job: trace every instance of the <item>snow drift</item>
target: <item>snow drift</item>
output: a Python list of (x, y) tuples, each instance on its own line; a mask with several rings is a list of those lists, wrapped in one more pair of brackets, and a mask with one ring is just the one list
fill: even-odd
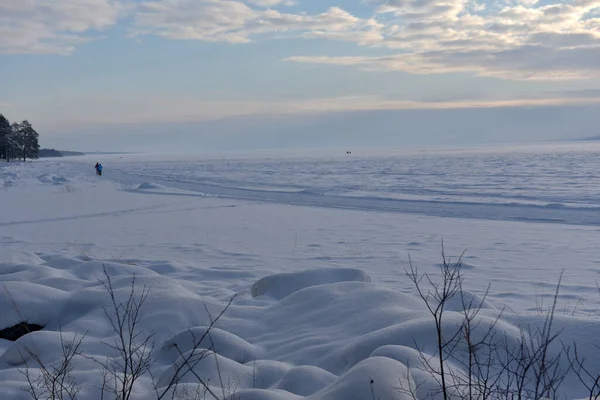
[[(201, 297), (188, 290), (171, 270), (161, 274), (153, 271), (153, 264), (133, 265), (43, 255), (41, 264), (21, 265), (2, 264), (0, 303), (4, 311), (0, 323), (0, 330), (23, 319), (43, 325), (43, 330), (25, 335), (15, 342), (0, 342), (0, 383), (7, 397), (17, 399), (28, 397), (21, 390), (25, 383), (19, 371), (36, 369), (34, 359), (49, 365), (60, 362), (62, 356), (61, 343), (83, 336), (82, 357), (73, 359), (78, 383), (85, 387), (80, 398), (98, 399), (101, 376), (98, 366), (89, 358), (119, 357), (108, 344), (119, 338), (110, 327), (104, 310), (111, 310), (110, 296), (102, 285), (104, 267), (109, 274), (117, 301), (126, 302), (133, 286), (138, 293), (145, 287), (150, 289), (148, 299), (141, 310), (139, 330), (145, 335), (153, 334), (157, 344), (152, 353), (153, 367), (135, 386), (135, 398), (155, 398), (151, 375), (158, 389), (167, 387), (190, 356), (195, 360), (190, 372), (178, 378), (180, 384), (197, 387), (199, 377), (216, 393), (222, 393), (223, 381), (236, 399), (270, 398), (277, 399), (364, 399), (375, 394), (376, 398), (408, 399), (410, 387), (422, 398), (428, 398), (436, 387), (436, 380), (422, 369), (422, 354), (435, 354), (436, 331), (421, 299), (411, 294), (399, 293), (371, 282), (367, 274), (358, 269), (336, 268), (309, 270), (265, 276), (246, 289), (209, 331), (216, 315), (226, 307), (226, 302)], [(521, 333), (518, 322), (507, 319), (495, 320), (499, 310), (485, 303), (477, 322), (479, 331), (494, 330), (504, 343), (518, 343)], [(444, 328), (449, 332), (461, 323), (463, 310), (457, 301), (447, 310)], [(563, 330), (580, 321), (573, 317), (562, 316), (556, 319)], [(589, 332), (597, 331), (598, 323), (587, 320)], [(571, 387), (569, 393), (578, 397), (584, 393)], [(594, 360), (590, 368), (600, 368), (600, 363)], [(253, 305), (254, 294), (263, 299)], [(541, 325), (542, 318), (527, 320)], [(575, 384), (572, 376), (566, 383)]]
[(275, 299), (280, 300), (304, 288), (324, 284), (340, 282), (356, 281), (361, 282), (371, 282), (370, 276), (363, 271), (358, 269), (346, 268), (321, 268), (319, 269), (288, 273), (274, 274), (263, 278), (252, 285), (251, 290), (252, 297), (265, 296), (269, 296)]

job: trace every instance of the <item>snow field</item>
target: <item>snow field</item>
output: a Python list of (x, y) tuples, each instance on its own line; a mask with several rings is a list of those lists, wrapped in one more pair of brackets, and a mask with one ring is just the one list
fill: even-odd
[[(45, 365), (57, 365), (62, 355), (61, 342), (82, 338), (82, 356), (75, 357), (73, 375), (82, 388), (80, 399), (98, 399), (102, 382), (98, 361), (120, 357), (109, 345), (117, 338), (104, 312), (111, 309), (110, 297), (102, 284), (106, 267), (118, 303), (127, 301), (134, 275), (138, 295), (144, 286), (150, 290), (139, 323), (140, 333), (154, 334), (153, 367), (135, 384), (134, 399), (156, 399), (153, 383), (165, 387), (190, 351), (199, 358), (193, 372), (208, 382), (213, 393), (236, 399), (409, 399), (406, 388), (414, 388), (418, 399), (430, 398), (438, 383), (422, 367), (422, 357), (435, 355), (436, 326), (405, 274), (407, 252), (412, 254), (414, 263), (430, 274), (439, 268), (439, 237), (471, 244), (463, 271), (467, 278), (467, 300), (477, 304), (490, 280), (493, 287), (478, 316), (475, 340), (491, 329), (497, 343), (519, 344), (521, 328), (533, 332), (543, 325), (560, 269), (568, 268), (553, 325), (565, 343), (577, 342), (590, 371), (600, 371), (595, 343), (599, 330), (596, 258), (589, 245), (595, 241), (596, 227), (470, 220), (277, 205), (231, 198), (217, 198), (203, 190), (126, 179), (126, 171), (119, 174), (119, 182), (110, 181), (110, 167), (102, 180), (93, 176), (93, 160), (88, 172), (78, 161), (39, 162), (0, 167), (0, 180), (13, 182), (0, 191), (0, 330), (25, 320), (45, 327), (13, 342), (0, 339), (0, 388), (5, 399), (30, 399), (23, 390), (25, 361), (35, 371), (34, 353)], [(464, 303), (455, 297), (448, 303), (442, 329), (452, 333), (463, 319)], [(587, 392), (572, 373), (564, 381), (559, 395), (574, 399), (587, 397)], [(455, 358), (447, 362), (448, 369), (464, 373), (465, 348), (458, 346)], [(234, 295), (234, 301), (198, 346), (212, 320)], [(182, 386), (196, 391), (198, 379), (190, 372), (181, 379)], [(557, 343), (548, 350), (557, 355), (561, 346)], [(175, 180), (176, 167), (170, 167), (171, 178)]]

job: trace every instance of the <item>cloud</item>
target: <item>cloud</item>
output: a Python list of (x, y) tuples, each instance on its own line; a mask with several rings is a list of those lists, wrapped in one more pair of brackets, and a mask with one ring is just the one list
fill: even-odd
[(289, 4), (281, 0), (249, 0), (245, 3), (239, 0), (154, 0), (142, 2), (136, 14), (133, 30), (134, 35), (155, 35), (173, 39), (236, 43), (246, 43), (258, 36), (293, 34), (312, 39), (322, 39), (354, 42), (359, 45), (390, 50), (397, 54), (378, 56), (331, 57), (327, 55), (295, 56), (286, 60), (298, 62), (356, 66), (369, 70), (397, 70), (415, 74), (431, 74), (459, 72), (468, 72), (483, 76), (508, 79), (545, 80), (562, 80), (596, 78), (600, 77), (600, 0), (573, 0), (568, 3), (542, 3), (537, 0), (501, 0), (491, 3), (480, 0), (364, 0), (372, 9), (372, 14), (366, 18), (357, 17), (339, 7), (332, 7), (320, 14), (286, 13), (268, 7)]
[[(213, 42), (244, 43), (251, 41), (253, 36), (297, 32), (314, 37), (342, 38), (358, 42), (373, 40), (373, 37), (380, 38), (375, 32), (379, 26), (373, 21), (360, 19), (337, 7), (331, 7), (326, 11), (316, 15), (284, 13), (274, 9), (254, 8), (247, 4), (232, 0), (156, 0), (141, 2), (134, 18), (133, 36), (147, 35), (151, 34), (171, 39), (194, 40)], [(292, 4), (286, 1), (266, 0), (254, 0), (249, 3), (259, 6), (268, 6), (280, 4)]]
[(125, 9), (125, 4), (117, 0), (10, 0), (0, 0), (0, 53), (56, 53), (67, 54), (72, 52), (77, 45), (93, 39), (86, 33), (104, 29), (114, 24)]
[(256, 5), (260, 7), (271, 7), (279, 5), (288, 6), (292, 6), (297, 4), (297, 2), (293, 0), (248, 0), (250, 3)]
[(417, 74), (427, 74), (457, 72), (471, 72), (478, 75), (509, 79), (550, 80), (600, 78), (600, 0), (576, 0), (571, 2), (541, 5), (535, 0), (502, 0), (492, 4), (468, 0), (372, 0), (368, 2), (376, 6), (374, 20), (380, 25), (381, 39), (372, 41), (372, 45), (398, 51), (394, 55), (362, 57), (330, 57), (326, 55), (289, 57), (289, 61), (324, 64), (357, 66), (370, 70), (397, 70)]
[(589, 48), (567, 48), (557, 49), (539, 45), (525, 45), (504, 50), (493, 51), (479, 48), (469, 49), (465, 42), (466, 48), (452, 51), (442, 50), (426, 51), (379, 57), (331, 57), (323, 56), (313, 57), (299, 56), (286, 58), (290, 61), (309, 63), (354, 66), (358, 66), (368, 70), (381, 70), (386, 71), (399, 70), (415, 74), (433, 74), (455, 72), (473, 72), (479, 75), (493, 77), (509, 79), (536, 80), (558, 80), (596, 78), (600, 76), (600, 46)]
[(129, 32), (132, 37), (152, 35), (174, 40), (193, 40), (242, 44), (257, 39), (295, 37), (350, 42), (373, 48), (377, 55), (344, 57), (316, 54), (291, 57), (285, 60), (297, 62), (351, 66), (376, 71), (402, 71), (414, 74), (435, 74), (466, 72), (481, 76), (521, 80), (567, 80), (600, 78), (600, 0), (499, 0), (492, 2), (485, 0), (363, 0), (371, 9), (370, 15), (359, 17), (339, 7), (330, 7), (325, 11), (313, 14), (283, 7), (303, 5), (296, 0), (128, 0), (0, 0), (0, 53), (72, 53), (77, 45), (93, 39), (96, 33), (113, 25), (124, 15), (130, 16)]

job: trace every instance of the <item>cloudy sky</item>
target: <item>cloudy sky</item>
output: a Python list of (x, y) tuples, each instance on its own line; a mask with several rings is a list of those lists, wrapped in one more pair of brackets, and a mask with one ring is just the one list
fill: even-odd
[(43, 144), (82, 149), (106, 150), (224, 148), (301, 147), (349, 145), (394, 146), (446, 143), (451, 144), (556, 139), (600, 134), (600, 0), (89, 0), (0, 0), (0, 112), (12, 120), (29, 119), (42, 135)]

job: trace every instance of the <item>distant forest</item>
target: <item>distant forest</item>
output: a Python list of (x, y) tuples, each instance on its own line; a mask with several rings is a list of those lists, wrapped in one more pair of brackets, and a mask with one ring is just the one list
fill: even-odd
[(25, 120), (20, 123), (16, 122), (12, 123), (2, 114), (0, 114), (0, 159), (4, 159), (8, 162), (12, 160), (18, 160), (35, 159), (45, 157), (59, 157), (84, 155), (84, 153), (69, 151), (61, 151), (54, 149), (39, 149), (39, 133), (34, 129), (29, 121)]
[(0, 159), (5, 159), (8, 163), (12, 160), (21, 160), (26, 161), (27, 158), (31, 159), (35, 159), (39, 157), (39, 134), (26, 119), (20, 123), (16, 122), (12, 123), (0, 113)]
[(61, 157), (72, 156), (78, 156), (83, 155), (85, 154), (80, 152), (66, 151), (61, 151), (54, 149), (49, 149), (41, 148), (38, 155), (41, 158)]

